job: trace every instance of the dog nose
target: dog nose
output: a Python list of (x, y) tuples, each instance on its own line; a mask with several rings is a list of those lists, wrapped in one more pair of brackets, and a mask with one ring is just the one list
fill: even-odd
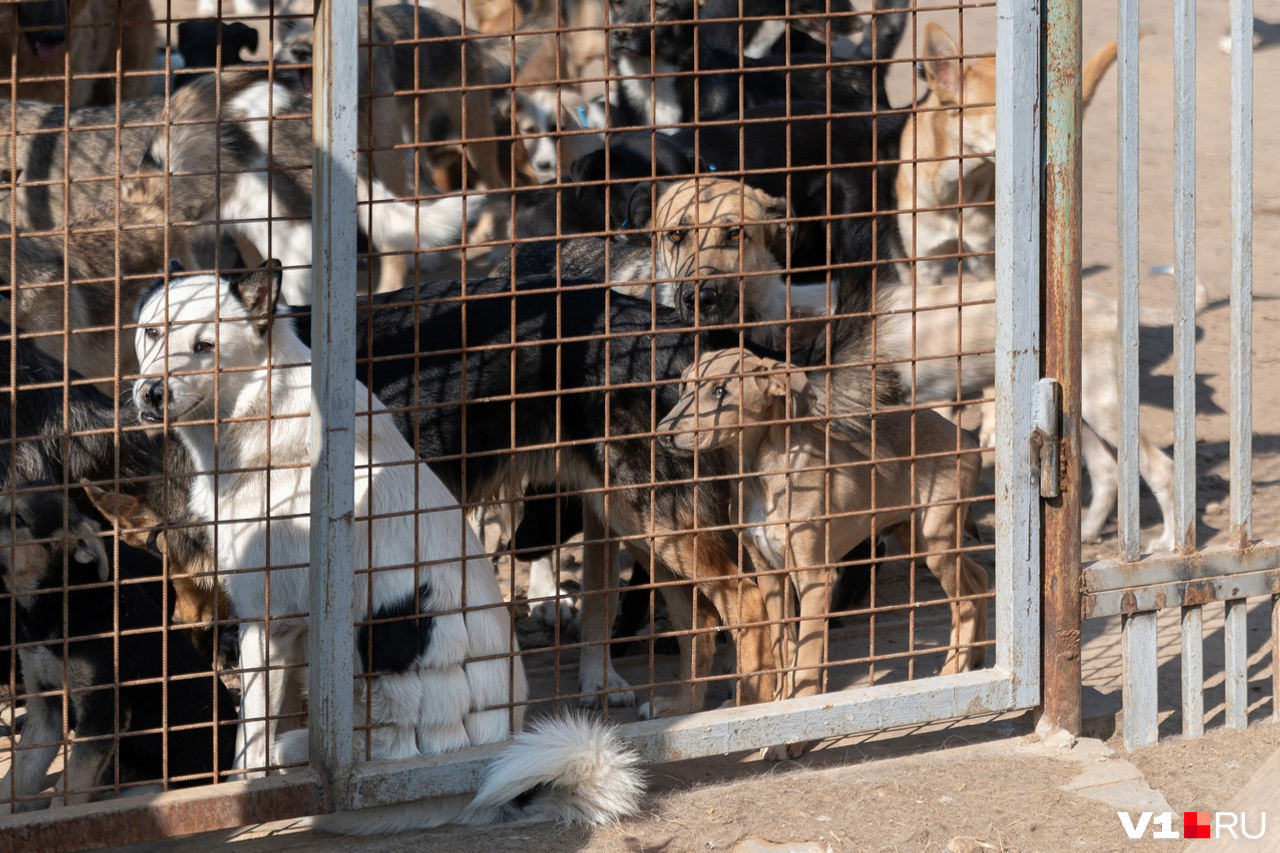
[(148, 405), (158, 411), (163, 411), (165, 396), (165, 384), (163, 380), (158, 379), (153, 381), (146, 387), (144, 396)]
[(718, 301), (718, 297), (715, 288), (708, 285), (700, 288), (687, 290), (683, 296), (686, 305), (691, 312), (699, 304), (704, 313), (715, 307)]

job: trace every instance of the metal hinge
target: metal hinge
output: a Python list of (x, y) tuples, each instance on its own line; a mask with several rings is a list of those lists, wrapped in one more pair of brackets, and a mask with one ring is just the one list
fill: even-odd
[(1060, 438), (1060, 387), (1057, 379), (1043, 378), (1037, 382), (1031, 440), (1033, 455), (1038, 458), (1040, 471), (1040, 494), (1044, 499), (1060, 496), (1059, 450)]

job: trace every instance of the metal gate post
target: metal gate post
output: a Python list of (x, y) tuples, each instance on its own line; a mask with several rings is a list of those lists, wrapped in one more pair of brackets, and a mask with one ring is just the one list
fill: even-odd
[(1043, 502), (1044, 621), (1043, 625), (1044, 685), (1039, 728), (1081, 732), (1081, 666), (1080, 481), (1079, 440), (1081, 363), (1080, 352), (1081, 297), (1080, 267), (1081, 225), (1081, 21), (1079, 0), (1050, 0), (1045, 5), (1042, 92), (1044, 106), (1043, 339), (1044, 375), (1058, 380), (1061, 390), (1061, 420), (1059, 433), (1060, 493)]
[(328, 812), (347, 807), (352, 766), (354, 607), (353, 557), (355, 365), (357, 110), (357, 15), (368, 8), (357, 2), (326, 0), (316, 8), (315, 29), (313, 123), (313, 379), (314, 404), (311, 421), (311, 525), (310, 534), (309, 715), (311, 764), (325, 785), (323, 806)]

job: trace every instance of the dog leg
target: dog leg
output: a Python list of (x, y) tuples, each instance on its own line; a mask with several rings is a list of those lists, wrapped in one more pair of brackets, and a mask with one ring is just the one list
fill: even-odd
[(1174, 467), (1172, 459), (1139, 432), (1139, 468), (1141, 475), (1154, 495), (1161, 509), (1163, 521), (1162, 534), (1147, 545), (1148, 552), (1174, 551), (1175, 547), (1174, 531), (1170, 523), (1174, 513), (1173, 481), (1174, 477)]
[[(817, 695), (820, 691), (827, 619), (830, 608), (830, 590), (825, 553), (826, 537), (820, 527), (805, 527), (791, 532), (790, 541), (792, 576), (799, 598), (799, 618), (795, 651), (795, 669), (791, 676), (793, 686), (791, 692), (783, 694), (783, 698)], [(774, 761), (798, 758), (810, 746), (808, 741), (768, 747), (763, 754), (764, 759)], [(862, 519), (853, 519), (854, 523), (862, 527), (866, 522)], [(783, 657), (782, 664), (786, 668), (791, 662)]]
[[(640, 719), (654, 719), (702, 711), (706, 703), (707, 684), (705, 678), (710, 674), (715, 654), (715, 630), (719, 622), (713, 609), (704, 598), (696, 609), (697, 633), (689, 633), (694, 629), (696, 588), (687, 583), (674, 586), (663, 586), (661, 591), (673, 630), (679, 632), (680, 660), (679, 685), (675, 694), (669, 697), (659, 696), (639, 706)], [(681, 580), (660, 562), (653, 562), (653, 581), (660, 584)]]
[[(914, 547), (911, 541), (910, 524), (901, 525), (897, 532), (900, 543), (911, 553), (926, 553), (925, 562), (951, 601), (952, 627), (949, 652), (940, 674), (949, 674), (972, 670), (982, 665), (985, 659), (985, 647), (974, 647), (977, 642), (985, 641), (987, 634), (987, 607), (985, 598), (979, 598), (987, 592), (987, 572), (963, 554), (945, 555), (945, 551), (952, 551), (961, 545), (956, 506), (938, 505), (921, 513)], [(972, 494), (973, 488), (960, 491), (965, 496)]]
[(763, 553), (747, 537), (743, 537), (743, 546), (749, 557), (754, 569), (754, 575), (763, 597), (765, 610), (770, 623), (770, 631), (774, 654), (783, 670), (778, 679), (775, 699), (787, 698), (793, 695), (795, 674), (791, 666), (794, 660), (796, 633), (794, 624), (786, 621), (789, 616), (792, 586), (787, 574), (778, 567), (772, 566)]
[[(284, 708), (284, 676), (279, 670), (269, 672), (267, 668), (269, 659), (278, 668), (283, 660), (264, 623), (257, 621), (247, 621), (240, 624), (240, 660), (242, 684), (240, 715), (241, 723), (238, 729), (234, 769), (247, 772), (236, 774), (232, 779), (258, 778), (265, 775), (276, 723)], [(304, 679), (305, 671), (298, 671)], [(273, 625), (273, 630), (279, 630), (278, 626)]]
[(1117, 466), (1112, 450), (1088, 423), (1083, 423), (1081, 435), (1081, 456), (1090, 477), (1091, 491), (1090, 503), (1082, 519), (1081, 539), (1085, 542), (1097, 542), (1101, 540), (1102, 530), (1116, 504), (1118, 487)]
[[(33, 797), (45, 787), (46, 774), (62, 742), (62, 705), (59, 697), (31, 697), (27, 700), (25, 720), (21, 738), (13, 754), (12, 779), (12, 795), (20, 799)], [(39, 810), (47, 807), (48, 800), (30, 801), (17, 803), (16, 810), (21, 811)], [(34, 692), (35, 687), (29, 684), (28, 689)], [(8, 799), (9, 791), (1, 791)]]
[(654, 547), (656, 557), (680, 577), (695, 580), (699, 591), (709, 599), (723, 623), (734, 631), (742, 700), (745, 705), (768, 701), (773, 697), (777, 663), (774, 659), (763, 599), (759, 588), (752, 579), (740, 576), (738, 567), (725, 551), (723, 540), (710, 535), (676, 534), (657, 538)]
[(581, 639), (584, 644), (579, 663), (579, 687), (584, 696), (578, 702), (587, 707), (606, 702), (630, 706), (635, 705), (635, 697), (628, 684), (613, 668), (608, 646), (613, 616), (616, 612), (618, 599), (617, 546), (616, 541), (604, 542), (609, 530), (595, 512), (584, 505), (583, 516), (584, 553), (583, 558), (583, 592), (581, 608)]
[(573, 619), (574, 609), (568, 597), (562, 594), (557, 583), (554, 556), (550, 555), (534, 560), (530, 566), (530, 578), (528, 596), (532, 618), (549, 627), (558, 623), (567, 624)]

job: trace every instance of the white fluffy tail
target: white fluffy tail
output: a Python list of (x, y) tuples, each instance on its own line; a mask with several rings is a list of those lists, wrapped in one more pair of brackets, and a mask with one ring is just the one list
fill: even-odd
[(493, 765), (471, 804), (472, 809), (514, 808), (520, 816), (546, 816), (573, 824), (600, 825), (634, 813), (645, 785), (636, 754), (626, 747), (613, 730), (583, 715), (542, 719), (518, 735)]
[[(601, 825), (634, 813), (645, 786), (637, 755), (626, 747), (611, 728), (581, 715), (540, 720), (529, 731), (518, 734), (490, 767), (481, 788), (474, 796), (456, 795), (321, 816), (308, 821), (321, 830), (348, 835), (387, 834), (451, 824), (485, 824), (521, 818), (551, 818), (571, 824)], [(306, 760), (306, 730), (284, 734), (276, 759), (298, 764)]]
[[(1144, 306), (1140, 308), (1140, 322), (1146, 325), (1167, 325), (1174, 322), (1174, 312), (1170, 310), (1153, 309)], [(1197, 312), (1207, 307), (1210, 299), (1207, 287), (1198, 275), (1196, 276), (1194, 306)], [(1153, 276), (1174, 276), (1174, 269), (1172, 265), (1158, 265), (1150, 268), (1149, 273)]]
[(412, 202), (404, 200), (394, 195), (381, 181), (374, 179), (370, 184), (370, 198), (372, 202), (369, 211), (372, 239), (379, 250), (401, 252), (442, 247), (458, 244), (461, 238), (464, 218), (464, 199), (459, 196), (444, 197), (433, 201)]

